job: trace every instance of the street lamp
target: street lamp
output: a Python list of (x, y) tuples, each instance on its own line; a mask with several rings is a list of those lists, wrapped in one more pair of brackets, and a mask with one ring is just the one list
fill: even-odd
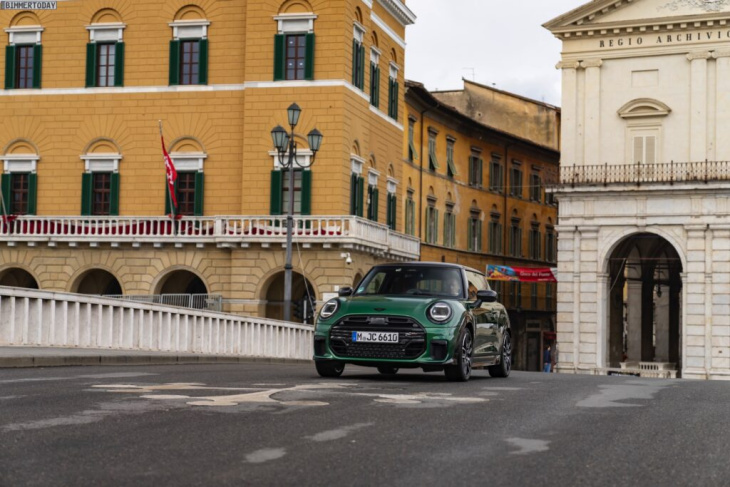
[[(289, 196), (287, 214), (286, 254), (284, 294), (284, 321), (290, 321), (291, 315), (292, 271), (292, 246), (294, 199), (294, 164), (301, 168), (305, 167), (296, 159), (297, 145), (294, 130), (299, 121), (302, 109), (294, 102), (287, 110), (288, 120), (291, 129), (289, 134), (280, 124), (276, 126), (271, 132), (273, 143), (278, 155), (279, 165), (284, 169), (288, 169), (288, 188)], [(307, 138), (312, 155), (310, 160), (309, 167), (314, 163), (315, 156), (321, 146), (323, 136), (316, 128), (309, 132)]]

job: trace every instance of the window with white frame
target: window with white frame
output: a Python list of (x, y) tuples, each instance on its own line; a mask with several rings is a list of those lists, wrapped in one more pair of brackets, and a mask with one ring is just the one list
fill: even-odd
[(3, 213), (15, 215), (36, 215), (37, 185), (37, 164), (39, 157), (34, 154), (8, 154), (2, 157), (4, 171), (0, 180), (0, 186), (2, 194)]
[(170, 42), (169, 85), (204, 85), (208, 83), (208, 29), (210, 22), (206, 20), (181, 20), (168, 24), (173, 30), (173, 38)]
[(6, 48), (5, 89), (41, 89), (42, 51), (42, 38), (43, 26), (18, 26), (5, 29), (9, 36), (9, 42)]
[(117, 153), (94, 153), (80, 156), (85, 166), (85, 170), (82, 176), (81, 205), (81, 215), (88, 216), (114, 216), (119, 215), (120, 183), (119, 167), (122, 156)]
[(119, 87), (124, 85), (124, 55), (125, 47), (123, 35), (126, 24), (120, 23), (99, 23), (86, 26), (89, 33), (89, 41), (86, 54), (86, 87)]
[(318, 16), (311, 13), (296, 14), (284, 14), (273, 17), (278, 25), (278, 32), (275, 36), (274, 59), (274, 81), (314, 80), (315, 54), (315, 45), (314, 22)]

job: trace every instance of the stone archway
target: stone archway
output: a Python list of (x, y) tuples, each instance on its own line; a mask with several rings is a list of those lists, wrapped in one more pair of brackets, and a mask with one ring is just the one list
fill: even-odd
[(30, 289), (39, 289), (39, 285), (36, 279), (26, 270), (19, 268), (10, 268), (0, 272), (0, 286), (16, 287)]
[(681, 344), (682, 260), (673, 245), (661, 236), (650, 233), (640, 233), (625, 237), (615, 248), (608, 258), (609, 277), (608, 282), (608, 347), (607, 366), (616, 368), (622, 363), (638, 364), (638, 362), (653, 362), (668, 363), (681, 372)]
[[(310, 281), (305, 278), (299, 272), (292, 271), (292, 310), (291, 314), (293, 322), (313, 324), (314, 312), (316, 308), (316, 294)], [(264, 293), (266, 303), (265, 310), (265, 317), (273, 319), (282, 320), (284, 315), (284, 286), (285, 272), (281, 271), (271, 277)]]
[(78, 277), (72, 288), (72, 292), (89, 295), (122, 295), (123, 293), (121, 285), (116, 277), (111, 273), (102, 269), (92, 269), (85, 272)]
[(158, 283), (156, 287), (155, 294), (161, 295), (166, 294), (208, 294), (208, 289), (204, 281), (196, 274), (187, 270), (174, 270), (163, 277)]

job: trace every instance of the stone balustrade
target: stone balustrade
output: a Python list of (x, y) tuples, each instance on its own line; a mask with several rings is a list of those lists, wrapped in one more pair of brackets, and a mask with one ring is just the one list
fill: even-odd
[(153, 351), (306, 360), (312, 357), (313, 327), (260, 318), (245, 317), (220, 313), (90, 296), (13, 288), (0, 287), (0, 346), (31, 346)]
[[(104, 242), (116, 246), (127, 243), (136, 246), (149, 243), (158, 246), (169, 244), (181, 246), (187, 243), (200, 245), (211, 244), (223, 247), (281, 244), (286, 243), (286, 216), (230, 216), (169, 218), (164, 216), (133, 217), (105, 216), (70, 217), (66, 216), (22, 216), (0, 223), (0, 241), (12, 246), (22, 243), (32, 246), (43, 244), (54, 246), (63, 243), (74, 246), (84, 242), (96, 246)], [(334, 244), (395, 258), (416, 259), (420, 256), (420, 242), (417, 238), (392, 231), (385, 225), (355, 216), (294, 216), (293, 241), (306, 246), (314, 244), (330, 245)]]

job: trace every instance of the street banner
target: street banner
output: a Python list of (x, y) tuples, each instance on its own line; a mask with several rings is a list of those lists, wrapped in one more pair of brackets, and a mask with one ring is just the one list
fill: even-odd
[(538, 282), (553, 283), (557, 282), (557, 268), (532, 268), (514, 267), (491, 265), (487, 265), (487, 279), (497, 281), (537, 283)]

